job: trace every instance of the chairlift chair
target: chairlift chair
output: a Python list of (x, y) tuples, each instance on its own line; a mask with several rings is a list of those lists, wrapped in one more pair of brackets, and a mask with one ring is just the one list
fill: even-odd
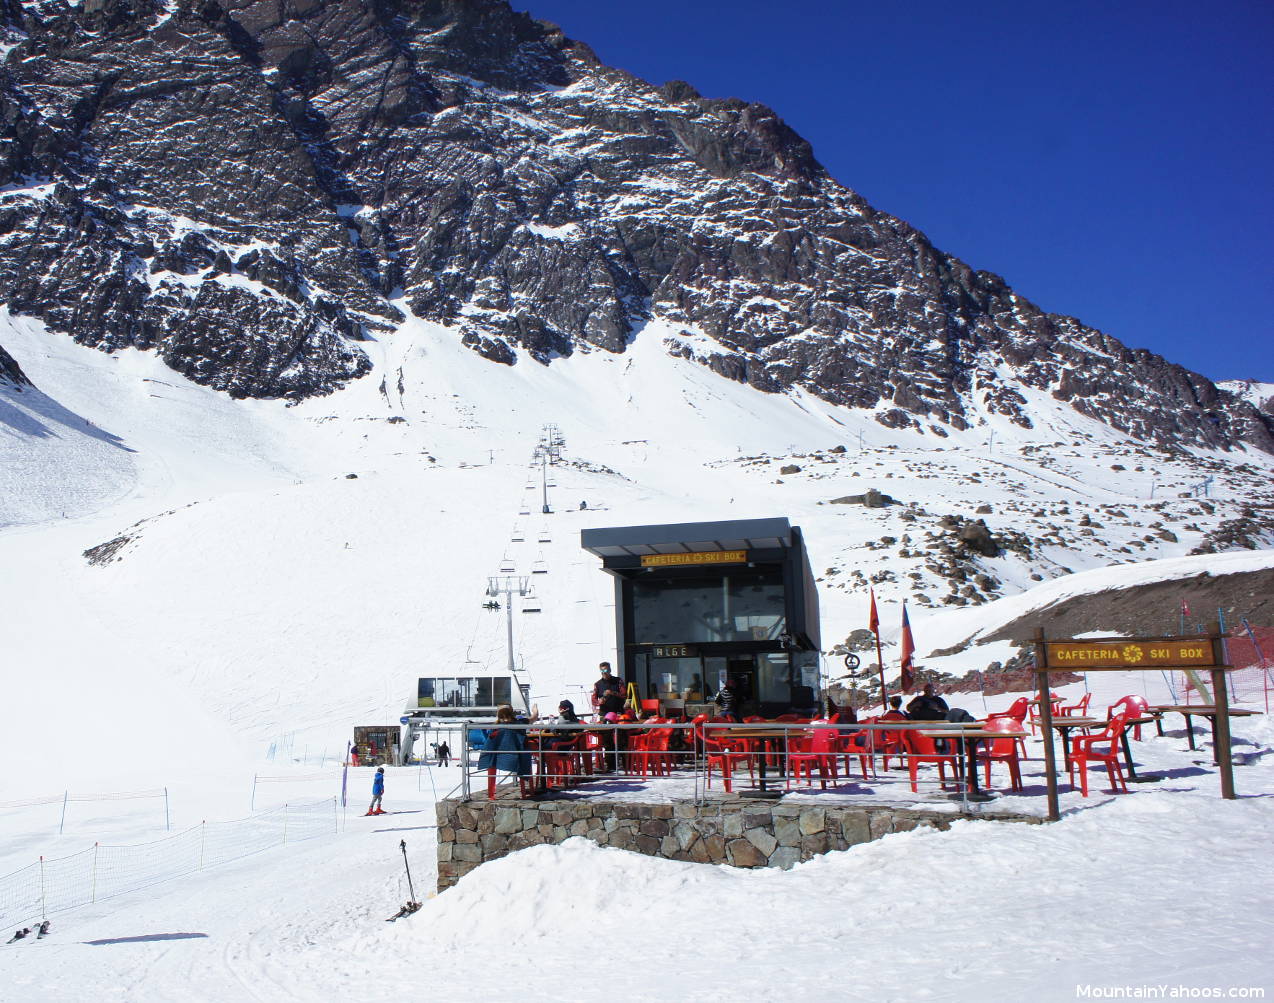
[(548, 574), (548, 568), (546, 563), (542, 558), (532, 563), (531, 574)]

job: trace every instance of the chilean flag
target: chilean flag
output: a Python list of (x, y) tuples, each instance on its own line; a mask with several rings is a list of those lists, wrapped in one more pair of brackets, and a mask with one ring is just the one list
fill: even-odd
[(1184, 618), (1190, 616), (1190, 611), (1189, 606), (1187, 600), (1183, 598), (1181, 602), (1181, 614)]
[(876, 603), (874, 595), (874, 589), (870, 589), (870, 598), (869, 628), (873, 634), (879, 635), (879, 620)]
[(914, 667), (913, 662), (914, 644), (905, 602), (903, 608), (901, 642), (901, 687), (904, 692), (910, 692), (914, 687)]

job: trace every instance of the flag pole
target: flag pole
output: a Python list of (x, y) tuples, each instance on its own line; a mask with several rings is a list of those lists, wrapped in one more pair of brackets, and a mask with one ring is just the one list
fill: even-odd
[(878, 658), (878, 666), (880, 678), (881, 691), (882, 714), (887, 712), (888, 708), (887, 694), (885, 680), (885, 675), (883, 665), (883, 656), (881, 652), (881, 643), (878, 630), (875, 633), (875, 641)]
[(874, 589), (870, 589), (871, 607), (869, 619), (869, 626), (873, 633), (878, 657), (878, 668), (880, 677), (881, 693), (882, 715), (887, 712), (888, 708), (883, 658), (879, 633), (879, 622), (874, 595)]

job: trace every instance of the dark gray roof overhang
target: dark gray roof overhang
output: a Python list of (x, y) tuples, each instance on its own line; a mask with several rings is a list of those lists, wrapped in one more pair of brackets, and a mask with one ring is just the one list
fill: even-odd
[(791, 527), (786, 517), (748, 520), (585, 529), (581, 533), (581, 544), (584, 549), (601, 558), (638, 557), (645, 555), (733, 550), (770, 550), (791, 547)]

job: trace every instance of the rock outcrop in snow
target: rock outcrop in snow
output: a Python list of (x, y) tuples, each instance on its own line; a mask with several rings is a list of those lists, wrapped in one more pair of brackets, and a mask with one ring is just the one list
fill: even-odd
[(6, 352), (4, 348), (0, 345), (0, 384), (6, 383), (19, 389), (30, 384), (14, 358)]
[(832, 402), (871, 410), (886, 427), (914, 427), (939, 436), (998, 414), (1024, 427), (1039, 419), (1030, 398), (1042, 392), (1139, 439), (1227, 448), (1241, 441), (1274, 452), (1274, 419), (1200, 376), (1065, 317), (1044, 313), (1001, 281), (936, 249), (912, 226), (874, 209), (826, 173), (807, 144), (764, 105), (705, 98), (680, 81), (656, 87), (600, 63), (587, 47), (497, 0), (342, 0), (282, 6), (257, 0), (91, 0), (82, 6), (46, 0), (0, 7), (9, 48), (0, 80), (0, 298), (88, 345), (155, 349), (176, 371), (235, 395), (301, 397), (328, 392), (370, 368), (358, 341), (394, 328), (400, 296), (417, 315), (452, 325), (471, 349), (501, 364), (593, 350), (620, 352), (652, 317), (675, 325), (666, 349), (768, 392), (801, 386)]

